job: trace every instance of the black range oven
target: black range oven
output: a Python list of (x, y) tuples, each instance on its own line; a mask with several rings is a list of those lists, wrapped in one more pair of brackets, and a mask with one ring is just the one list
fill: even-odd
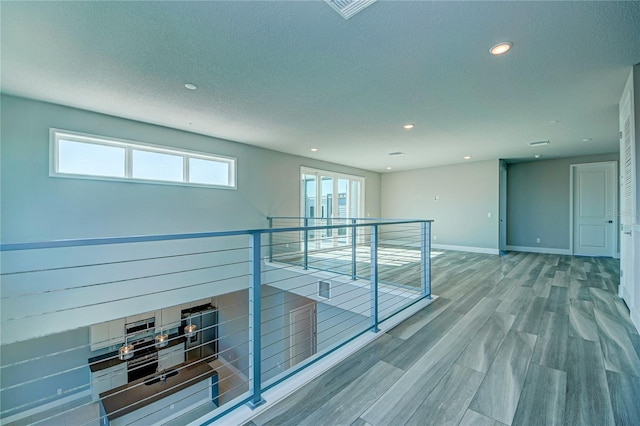
[(147, 338), (132, 342), (134, 346), (134, 355), (127, 363), (128, 382), (130, 382), (156, 373), (158, 365), (158, 354), (152, 338)]

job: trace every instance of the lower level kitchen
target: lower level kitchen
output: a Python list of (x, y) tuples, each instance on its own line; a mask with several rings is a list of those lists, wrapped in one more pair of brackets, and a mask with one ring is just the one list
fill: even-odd
[(87, 360), (91, 371), (91, 390), (92, 400), (97, 403), (102, 424), (149, 424), (181, 417), (187, 411), (192, 418), (200, 411), (205, 412), (245, 392), (248, 388), (246, 377), (234, 368), (232, 364), (219, 357), (219, 311), (208, 298), (186, 304), (178, 305), (90, 326), (90, 337), (92, 357)]
[[(249, 335), (249, 292), (245, 289), (121, 317), (117, 315), (118, 305), (114, 306), (112, 320), (79, 327), (59, 333), (2, 346), (2, 358), (9, 366), (2, 370), (4, 390), (1, 394), (3, 408), (7, 413), (5, 425), (49, 424), (116, 425), (123, 421), (130, 424), (186, 424), (208, 414), (215, 408), (245, 398), (249, 389), (250, 354)], [(291, 367), (316, 353), (340, 342), (346, 331), (369, 325), (368, 318), (272, 286), (262, 285), (262, 362), (261, 376), (263, 383), (276, 381)], [(162, 413), (162, 421), (151, 421), (154, 412)], [(190, 400), (187, 407), (179, 402), (193, 394), (195, 400)], [(137, 412), (137, 417), (131, 420), (131, 411)]]

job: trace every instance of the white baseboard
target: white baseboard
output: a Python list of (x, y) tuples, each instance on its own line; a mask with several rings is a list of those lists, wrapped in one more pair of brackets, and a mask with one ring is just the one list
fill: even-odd
[(567, 255), (571, 255), (570, 249), (563, 249), (540, 247), (535, 247), (513, 246), (507, 246), (507, 251), (526, 252), (531, 253), (548, 254)]
[(91, 389), (73, 394), (33, 408), (18, 413), (11, 416), (0, 419), (0, 425), (4, 425), (10, 423), (26, 418), (68, 403), (84, 397), (91, 397)]
[(490, 254), (499, 255), (500, 251), (497, 249), (477, 247), (467, 246), (448, 245), (442, 244), (432, 244), (431, 247), (432, 249), (447, 250), (468, 252)]

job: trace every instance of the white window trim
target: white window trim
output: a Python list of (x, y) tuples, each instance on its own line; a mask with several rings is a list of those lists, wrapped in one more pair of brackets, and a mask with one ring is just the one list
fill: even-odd
[[(49, 176), (54, 177), (135, 183), (139, 183), (221, 189), (237, 189), (237, 158), (233, 157), (196, 151), (174, 148), (128, 140), (101, 136), (54, 128), (50, 128), (50, 149)], [(100, 145), (125, 148), (125, 178), (116, 177), (58, 172), (58, 166), (59, 162), (58, 151), (60, 139), (82, 142)], [(183, 157), (183, 181), (170, 181), (134, 178), (131, 159), (133, 150), (140, 150), (158, 153), (177, 155)], [(221, 162), (229, 164), (229, 185), (217, 185), (188, 182), (188, 170), (190, 158)]]

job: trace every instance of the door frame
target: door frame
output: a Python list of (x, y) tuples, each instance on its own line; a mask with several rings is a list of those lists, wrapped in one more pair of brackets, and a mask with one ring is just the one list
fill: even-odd
[[(325, 220), (329, 223), (333, 219), (340, 219), (337, 216), (339, 203), (338, 198), (338, 179), (348, 180), (347, 189), (347, 219), (355, 219), (350, 214), (350, 205), (355, 202), (359, 212), (360, 219), (365, 217), (366, 201), (366, 178), (363, 176), (353, 175), (314, 168), (306, 166), (300, 166), (299, 178), (300, 185), (299, 192), (299, 210), (303, 219), (306, 215), (304, 201), (305, 190), (303, 181), (300, 177), (304, 174), (316, 176), (316, 206), (314, 219)], [(318, 208), (321, 204), (322, 185), (320, 180), (323, 176), (333, 178), (333, 184), (332, 205), (336, 208), (333, 208), (331, 216), (323, 219), (318, 216)], [(359, 183), (359, 196), (357, 200), (353, 200), (351, 196), (351, 181), (355, 181)], [(314, 250), (321, 249), (321, 240), (316, 237), (308, 239), (315, 242)], [(338, 233), (332, 234), (331, 239), (333, 247), (337, 247)], [(357, 234), (357, 241), (361, 242), (362, 236)], [(348, 242), (352, 234), (348, 232)]]
[[(632, 320), (636, 317), (634, 323), (640, 331), (640, 317), (637, 307), (640, 303), (640, 285), (636, 284), (640, 275), (640, 264), (633, 258), (638, 256), (636, 243), (638, 228), (636, 216), (636, 182), (637, 171), (635, 145), (636, 135), (635, 110), (634, 87), (637, 83), (634, 79), (634, 70), (632, 69), (628, 78), (619, 103), (620, 157), (620, 187), (620, 223), (619, 227), (620, 249), (620, 274), (619, 297), (623, 299), (630, 309)], [(629, 153), (631, 160), (630, 164), (629, 177), (630, 200), (628, 206), (624, 195), (626, 171), (626, 135), (629, 139)], [(629, 116), (629, 134), (625, 135), (625, 120)], [(623, 249), (628, 245), (629, 251)]]
[(507, 250), (507, 200), (508, 194), (507, 190), (508, 180), (508, 167), (506, 162), (502, 158), (499, 162), (499, 231), (499, 249), (500, 255), (504, 255)]
[[(593, 165), (613, 165), (614, 169), (614, 175), (613, 186), (615, 187), (613, 192), (614, 198), (614, 208), (616, 211), (619, 207), (618, 201), (619, 179), (618, 165), (617, 161), (604, 161), (602, 162), (585, 163), (571, 164), (570, 167), (570, 241), (569, 247), (570, 255), (574, 256), (574, 212), (575, 208), (574, 203), (574, 176), (576, 169), (582, 166)], [(613, 258), (619, 258), (618, 246), (619, 236), (619, 220), (617, 214), (612, 214), (613, 218), (614, 231), (613, 244), (611, 256)]]

